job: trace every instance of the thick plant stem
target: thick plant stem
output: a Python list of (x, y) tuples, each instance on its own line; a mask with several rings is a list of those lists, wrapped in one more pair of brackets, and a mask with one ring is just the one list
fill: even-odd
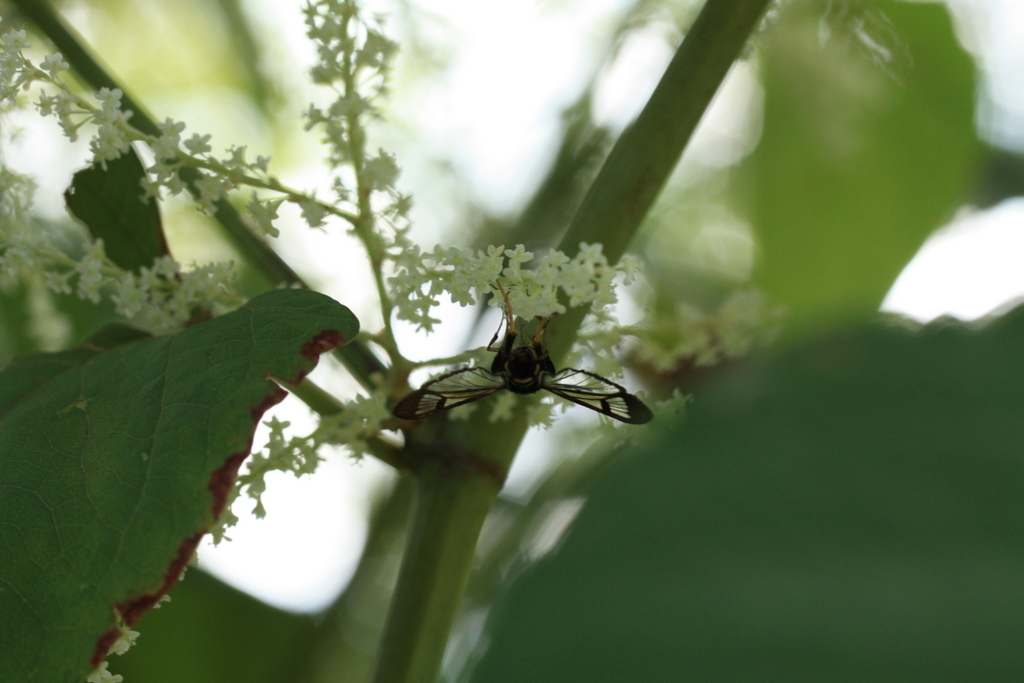
[(580, 241), (603, 244), (605, 254), (615, 261), (621, 256), (677, 164), (696, 127), (732, 65), (736, 61), (771, 0), (707, 0), (641, 113), (617, 141), (578, 209), (562, 242), (563, 248), (575, 251)]
[[(699, 122), (732, 65), (740, 56), (750, 36), (756, 29), (771, 0), (707, 0), (649, 100), (635, 121), (620, 136), (583, 200), (559, 246), (567, 254), (575, 254), (581, 242), (602, 244), (604, 253), (612, 263), (618, 261), (641, 225), (678, 162)], [(567, 353), (586, 310), (577, 307), (567, 312), (551, 330), (548, 339), (549, 352), (557, 364)]]
[[(422, 433), (407, 434), (429, 449), (427, 459), (418, 475), (417, 498), (409, 540), (381, 646), (374, 683), (434, 683), (438, 677), (448, 635), (459, 608), (474, 555), (475, 539), (498, 492), (497, 478), (467, 467), (452, 473), (450, 455), (442, 456), (450, 444), (459, 444), (468, 453), (491, 452), (504, 473), (526, 430), (525, 423), (503, 427), (496, 436), (494, 427), (475, 415), (465, 426), (466, 431), (446, 442)], [(563, 249), (572, 254), (580, 241), (604, 243), (605, 253), (613, 262), (620, 257), (670, 175), (709, 102), (758, 23), (769, 0), (708, 0), (643, 112), (618, 141), (578, 211), (563, 242)], [(585, 310), (571, 309), (549, 335), (549, 347), (554, 357), (561, 358), (570, 346)]]
[(402, 565), (387, 622), (373, 679), (374, 683), (432, 683), (437, 679), (449, 634), (459, 609), (473, 560), (477, 538), (483, 523), (500, 490), (500, 483), (489, 473), (465, 464), (453, 466), (451, 461), (433, 460), (425, 463), (417, 474), (413, 516)]

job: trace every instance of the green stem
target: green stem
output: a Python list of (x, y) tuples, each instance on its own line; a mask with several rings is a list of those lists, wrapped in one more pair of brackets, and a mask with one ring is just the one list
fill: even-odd
[(500, 485), (492, 476), (468, 468), (459, 474), (450, 470), (450, 462), (432, 459), (417, 473), (413, 516), (402, 567), (391, 605), (373, 679), (374, 683), (432, 683), (437, 679), (449, 634), (459, 610), (472, 565), (477, 538), (483, 523), (500, 490)]
[[(130, 123), (138, 130), (148, 135), (159, 136), (160, 130), (150, 113), (131, 96), (127, 88), (116, 80), (111, 74), (94, 56), (80, 36), (62, 20), (46, 0), (10, 0), (54, 44), (81, 79), (93, 89), (107, 88), (122, 90), (122, 109), (133, 112)], [(214, 217), (223, 227), (228, 236), (245, 259), (273, 283), (307, 286), (296, 272), (261, 239), (251, 232), (234, 207), (226, 199), (215, 202)], [(372, 374), (386, 372), (383, 364), (362, 344), (358, 342), (337, 348), (334, 352), (358, 381), (366, 388), (373, 388)], [(180, 170), (180, 174), (195, 197), (199, 195), (194, 183), (202, 177), (198, 170), (186, 167)]]
[[(379, 653), (374, 683), (432, 683), (437, 680), (449, 633), (460, 606), (473, 559), (476, 539), (503, 477), (526, 431), (525, 410), (517, 411), (515, 420), (496, 429), (478, 412), (465, 424), (428, 425), (407, 434), (408, 448), (420, 450), (423, 467), (417, 470), (417, 499), (406, 550)], [(578, 211), (561, 245), (571, 254), (581, 241), (603, 243), (609, 260), (619, 259), (672, 171), (707, 105), (760, 19), (769, 0), (708, 0), (643, 112), (617, 142)], [(568, 351), (585, 311), (576, 308), (564, 315), (548, 340), (556, 359)], [(465, 467), (468, 462), (491, 463), (488, 467)]]
[[(349, 151), (356, 180), (358, 215), (353, 223), (355, 234), (363, 243), (371, 263), (371, 268), (380, 305), (383, 323), (383, 334), (379, 336), (379, 342), (397, 363), (402, 357), (393, 333), (392, 322), (393, 306), (384, 281), (384, 263), (385, 257), (381, 243), (374, 229), (376, 218), (371, 202), (372, 187), (367, 182), (365, 167), (366, 159), (366, 132), (359, 112), (352, 111), (346, 115), (349, 135)], [(358, 71), (352, 63), (351, 54), (346, 51), (344, 68), (345, 74), (344, 85), (346, 96), (358, 95), (357, 79)], [(348, 24), (349, 18), (345, 19), (344, 26)]]
[(486, 411), (477, 411), (467, 423), (432, 422), (407, 433), (406, 457), (411, 462), (416, 484), (416, 497), (404, 555), (380, 647), (373, 683), (433, 683), (438, 678), (449, 634), (460, 609), (474, 557), (478, 535), (528, 427), (523, 406), (515, 412), (512, 420), (497, 425), (489, 423)]
[(298, 385), (286, 385), (288, 390), (307, 405), (313, 411), (322, 416), (331, 416), (339, 414), (344, 410), (343, 404), (333, 395), (321, 388), (307, 377), (302, 380)]
[[(575, 254), (581, 242), (602, 243), (609, 262), (617, 262), (638, 230), (678, 162), (701, 118), (735, 60), (739, 58), (749, 36), (755, 31), (770, 0), (708, 0), (666, 70), (653, 94), (633, 124), (624, 131), (614, 146), (576, 213), (558, 248), (570, 255)], [(549, 351), (557, 363), (568, 352), (586, 309), (569, 310), (550, 331), (548, 338)]]
[[(337, 415), (344, 411), (344, 406), (334, 395), (326, 391), (306, 377), (297, 385), (286, 385), (287, 389), (321, 417), (329, 417)], [(390, 465), (399, 471), (404, 471), (406, 467), (401, 449), (378, 436), (366, 440), (369, 452), (386, 464)]]

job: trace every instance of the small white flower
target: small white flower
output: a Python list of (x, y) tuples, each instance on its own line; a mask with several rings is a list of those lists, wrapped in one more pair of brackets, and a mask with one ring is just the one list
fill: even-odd
[(350, 116), (359, 116), (367, 112), (372, 110), (372, 106), (368, 100), (358, 93), (351, 93), (340, 97), (331, 104), (327, 111), (329, 121), (341, 121)]
[(224, 159), (224, 165), (231, 170), (238, 172), (245, 172), (248, 168), (245, 157), (247, 146), (232, 146), (227, 149), (230, 158)]
[(100, 666), (86, 677), (86, 683), (121, 683), (124, 676), (112, 674), (107, 670), (108, 665), (108, 661), (103, 661)]
[(117, 291), (113, 294), (112, 298), (118, 312), (129, 319), (139, 313), (146, 302), (146, 297), (134, 273), (126, 272), (119, 278)]
[(346, 202), (350, 199), (352, 192), (347, 186), (345, 180), (339, 176), (335, 176), (332, 180), (332, 189), (339, 202)]
[(172, 195), (180, 194), (186, 190), (186, 185), (178, 173), (179, 166), (171, 158), (163, 157), (157, 159), (154, 164), (147, 169), (149, 175), (152, 176), (152, 180), (143, 179), (139, 182), (147, 189), (146, 196), (159, 196), (161, 187), (166, 189)]
[(393, 188), (397, 181), (400, 170), (393, 156), (379, 149), (378, 156), (368, 160), (365, 165), (366, 183), (373, 189), (383, 191)]
[(618, 268), (624, 275), (623, 284), (628, 286), (635, 282), (642, 272), (643, 264), (639, 258), (632, 254), (624, 254), (618, 263)]
[(311, 104), (305, 113), (303, 113), (303, 117), (307, 119), (307, 122), (304, 126), (304, 130), (308, 131), (325, 120), (322, 111), (318, 108)]
[(299, 203), (299, 205), (304, 219), (310, 227), (322, 227), (326, 214), (326, 210), (319, 201), (314, 198), (310, 198)]
[(129, 150), (130, 146), (130, 141), (125, 131), (113, 125), (104, 124), (97, 131), (90, 144), (95, 162), (106, 168), (105, 162), (116, 159)]
[(397, 51), (397, 44), (385, 37), (377, 31), (368, 31), (365, 40), (363, 48), (358, 51), (357, 62), (360, 66), (373, 67), (378, 67), (389, 60)]
[(282, 200), (266, 201), (261, 201), (254, 191), (251, 200), (246, 206), (252, 219), (257, 232), (263, 236), (278, 237), (279, 231), (272, 222), (278, 218), (278, 209)]
[(120, 102), (123, 92), (119, 89), (109, 89), (104, 87), (95, 92), (95, 98), (101, 106), (100, 111), (94, 114), (98, 121), (103, 122), (113, 122), (119, 120), (128, 118), (125, 112), (120, 109)]
[(151, 146), (157, 159), (176, 159), (179, 153), (180, 137), (185, 128), (185, 123), (175, 121), (167, 117), (163, 123), (158, 124), (161, 134)]
[(213, 148), (208, 144), (211, 138), (211, 134), (201, 135), (195, 132), (191, 137), (183, 143), (186, 149), (193, 155), (202, 155), (210, 152)]
[(225, 187), (223, 182), (220, 178), (210, 175), (203, 175), (199, 180), (195, 181), (194, 185), (199, 192), (198, 203), (203, 210), (209, 213), (214, 212), (214, 204), (225, 196)]
[(516, 394), (506, 391), (497, 394), (492, 402), (492, 409), (488, 419), (490, 423), (495, 423), (510, 420), (513, 415), (513, 411), (518, 402)]
[(31, 43), (27, 39), (26, 30), (12, 30), (0, 36), (0, 45), (2, 45), (3, 51), (8, 54), (14, 54), (31, 47)]
[(100, 289), (103, 283), (102, 270), (106, 262), (102, 239), (97, 239), (92, 244), (84, 257), (76, 264), (75, 269), (79, 276), (77, 291), (79, 297), (97, 304), (100, 300)]
[(109, 652), (118, 655), (122, 655), (128, 651), (135, 643), (139, 635), (139, 632), (128, 628), (122, 628), (122, 632), (121, 636), (111, 647)]
[(63, 59), (62, 54), (58, 52), (44, 57), (40, 65), (41, 69), (46, 72), (54, 79), (59, 78), (60, 72), (65, 71), (69, 69), (69, 64)]
[(510, 262), (518, 265), (526, 263), (530, 261), (534, 258), (533, 252), (526, 251), (524, 245), (520, 244), (513, 249), (505, 249), (504, 252), (505, 256), (510, 260)]
[(49, 290), (55, 293), (62, 294), (70, 294), (72, 291), (69, 281), (75, 271), (70, 271), (60, 272), (48, 271), (44, 273), (46, 285)]

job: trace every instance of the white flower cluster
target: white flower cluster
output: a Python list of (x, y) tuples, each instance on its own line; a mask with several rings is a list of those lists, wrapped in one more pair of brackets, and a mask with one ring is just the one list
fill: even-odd
[[(67, 138), (75, 140), (87, 123), (95, 130), (90, 145), (95, 162), (102, 165), (128, 151), (131, 141), (143, 141), (151, 147), (156, 157), (142, 186), (146, 195), (179, 194), (187, 188), (179, 173), (186, 165), (204, 173), (197, 183), (199, 208), (208, 212), (227, 192), (243, 184), (278, 193), (271, 198), (261, 198), (254, 192), (247, 207), (251, 224), (259, 234), (277, 236), (274, 224), (281, 201), (290, 200), (300, 204), (313, 225), (318, 223), (329, 207), (285, 188), (268, 174), (269, 159), (259, 155), (254, 162), (246, 162), (246, 147), (230, 147), (222, 160), (211, 155), (210, 136), (195, 134), (182, 140), (186, 124), (169, 119), (159, 125), (160, 136), (146, 136), (129, 124), (130, 113), (121, 110), (121, 91), (100, 89), (91, 100), (74, 94), (62, 76), (69, 66), (59, 53), (45, 57), (38, 68), (22, 52), (30, 47), (24, 31), (10, 31), (0, 37), (0, 108), (17, 105), (20, 93), (33, 88), (39, 91), (36, 106), (41, 115), (55, 117)], [(0, 166), (0, 280), (11, 281), (30, 272), (44, 272), (50, 290), (60, 293), (76, 292), (82, 298), (98, 303), (102, 290), (110, 292), (119, 312), (150, 331), (165, 331), (181, 325), (197, 307), (235, 307), (242, 301), (227, 289), (233, 275), (225, 264), (211, 264), (186, 271), (166, 257), (137, 273), (123, 271), (105, 258), (101, 242), (87, 242), (84, 256), (77, 261), (59, 252), (46, 234), (29, 226), (34, 223), (26, 219), (34, 190), (34, 182)], [(368, 164), (377, 185), (393, 180), (398, 171), (389, 156), (386, 164), (376, 160)], [(364, 66), (380, 59), (379, 41), (370, 36), (369, 48), (364, 44), (357, 61)]]
[[(384, 217), (402, 217), (408, 210), (411, 201), (395, 189), (399, 168), (393, 156), (379, 149), (375, 156), (367, 156), (365, 124), (381, 116), (376, 103), (387, 91), (392, 61), (398, 46), (383, 34), (381, 18), (369, 22), (361, 13), (357, 0), (309, 0), (304, 8), (307, 33), (317, 49), (318, 63), (310, 70), (314, 83), (330, 87), (337, 96), (326, 106), (311, 105), (305, 114), (307, 130), (317, 128), (324, 133), (323, 141), (329, 150), (327, 162), (332, 169), (350, 166), (355, 178), (334, 177), (333, 186), (338, 200), (360, 208), (361, 193), (378, 192), (387, 198), (384, 206), (375, 207)], [(360, 193), (353, 192), (352, 181), (358, 186)]]
[[(248, 185), (267, 195), (254, 192), (246, 208), (250, 224), (260, 235), (277, 237), (278, 231), (273, 224), (282, 201), (296, 202), (309, 225), (318, 228), (331, 213), (364, 227), (361, 237), (371, 250), (371, 258), (379, 255), (390, 241), (374, 234), (372, 211), (389, 220), (405, 218), (412, 201), (394, 188), (400, 171), (394, 157), (382, 150), (371, 156), (366, 154), (366, 121), (381, 117), (375, 102), (386, 93), (391, 61), (398, 47), (381, 32), (381, 21), (364, 19), (357, 0), (309, 0), (304, 8), (308, 32), (318, 51), (319, 63), (312, 71), (313, 81), (333, 88), (338, 97), (327, 107), (311, 106), (306, 113), (307, 127), (324, 130), (331, 168), (347, 168), (348, 178), (339, 175), (332, 180), (340, 206), (326, 205), (314, 197), (285, 187), (269, 173), (269, 157), (259, 156), (252, 162), (246, 161), (246, 146), (230, 146), (222, 159), (211, 153), (210, 136), (196, 133), (184, 138), (185, 123), (169, 119), (158, 125), (159, 135), (149, 136), (130, 125), (131, 112), (121, 110), (121, 91), (101, 89), (89, 98), (74, 94), (63, 76), (69, 66), (60, 53), (46, 56), (38, 67), (22, 53), (30, 46), (24, 31), (11, 31), (0, 37), (0, 108), (14, 105), (20, 93), (34, 87), (40, 92), (35, 105), (42, 116), (54, 116), (66, 136), (74, 142), (87, 123), (96, 129), (90, 142), (94, 162), (102, 165), (127, 151), (132, 141), (146, 142), (156, 157), (143, 184), (147, 196), (178, 195), (188, 188), (179, 171), (188, 166), (202, 175), (194, 184), (198, 208), (211, 213), (215, 203), (240, 186)], [(373, 194), (373, 204), (364, 202)]]
[(109, 662), (105, 660), (95, 670), (86, 677), (86, 683), (122, 683), (124, 677), (119, 674), (113, 674), (108, 671)]
[(159, 135), (150, 137), (130, 125), (131, 112), (121, 109), (122, 91), (104, 88), (92, 94), (92, 99), (74, 94), (62, 75), (69, 67), (60, 53), (45, 56), (38, 68), (22, 52), (30, 46), (23, 31), (12, 31), (0, 36), (0, 106), (14, 106), (20, 92), (34, 86), (40, 91), (35, 105), (41, 116), (55, 116), (64, 135), (72, 141), (76, 141), (83, 126), (89, 124), (95, 129), (90, 142), (94, 162), (106, 168), (106, 162), (117, 158), (129, 150), (131, 141), (145, 142), (154, 151), (155, 161), (147, 170), (149, 175), (142, 183), (146, 196), (177, 195), (188, 189), (179, 172), (185, 167), (200, 169), (204, 176), (197, 182), (198, 194), (196, 201), (201, 210), (211, 212), (215, 202), (226, 196), (227, 192), (243, 184), (286, 193), (282, 196), (259, 200), (255, 193), (249, 207), (253, 226), (260, 234), (276, 236), (277, 232), (272, 223), (278, 204), (286, 199), (299, 200), (268, 175), (269, 157), (258, 156), (254, 162), (245, 161), (246, 146), (229, 147), (224, 159), (211, 155), (210, 136), (195, 134), (182, 141), (185, 123), (168, 119), (158, 125)]
[(690, 360), (698, 366), (710, 366), (723, 360), (745, 356), (756, 346), (768, 342), (776, 335), (783, 312), (780, 307), (771, 305), (762, 290), (748, 289), (735, 292), (723, 302), (715, 312), (707, 314), (690, 305), (679, 304), (673, 317), (654, 320), (642, 329), (630, 328), (621, 331), (636, 336), (639, 343), (636, 352), (636, 361), (648, 365), (658, 372), (672, 372)]
[[(309, 107), (306, 127), (324, 130), (331, 165), (341, 169), (332, 184), (340, 204), (332, 205), (288, 188), (269, 174), (267, 157), (258, 156), (254, 162), (247, 161), (245, 146), (231, 146), (223, 159), (211, 154), (210, 135), (185, 134), (185, 123), (168, 119), (158, 125), (159, 136), (145, 135), (130, 124), (130, 113), (121, 109), (121, 91), (103, 89), (89, 97), (75, 95), (63, 77), (69, 66), (60, 54), (46, 56), (38, 67), (22, 53), (30, 46), (23, 31), (11, 31), (0, 37), (0, 106), (14, 106), (20, 93), (33, 88), (39, 92), (36, 105), (41, 115), (55, 117), (66, 136), (75, 141), (86, 124), (95, 129), (90, 143), (95, 162), (102, 165), (128, 151), (132, 141), (142, 141), (152, 149), (155, 158), (142, 184), (146, 196), (178, 195), (188, 189), (180, 171), (188, 167), (201, 175), (192, 185), (199, 209), (208, 212), (231, 191), (244, 185), (254, 188), (245, 215), (257, 234), (277, 237), (276, 218), (284, 200), (297, 204), (309, 225), (318, 228), (332, 214), (349, 221), (367, 249), (377, 272), (391, 253), (403, 252), (407, 241), (401, 230), (382, 232), (383, 223), (403, 221), (412, 201), (394, 188), (400, 171), (393, 156), (382, 151), (367, 156), (365, 123), (380, 116), (375, 101), (384, 94), (396, 45), (382, 34), (380, 19), (368, 20), (361, 15), (358, 0), (309, 0), (304, 8), (309, 35), (319, 53), (319, 64), (312, 70), (313, 81), (331, 87), (338, 96), (328, 107)], [(163, 262), (138, 275), (114, 271), (111, 264), (97, 254), (100, 245), (92, 246), (78, 265), (50, 250), (43, 237), (0, 227), (0, 257), (24, 265), (40, 265), (45, 254), (62, 263), (64, 270), (46, 275), (53, 291), (70, 292), (69, 279), (78, 274), (77, 294), (92, 301), (98, 301), (101, 287), (114, 280), (118, 309), (152, 329), (169, 329), (188, 309), (214, 299), (222, 266), (213, 266), (184, 273)], [(0, 202), (0, 216), (11, 205), (28, 205), (29, 187), (0, 182), (0, 189), (15, 202)], [(170, 295), (169, 277), (183, 282), (175, 295)], [(194, 292), (200, 297), (189, 306), (183, 295)], [(155, 309), (162, 303), (172, 309), (160, 316)], [(378, 291), (384, 293), (383, 276), (378, 273)], [(167, 296), (154, 295), (160, 287)], [(226, 290), (226, 278), (218, 283)]]
[(370, 396), (358, 395), (354, 400), (346, 402), (341, 413), (323, 419), (312, 436), (319, 442), (345, 446), (353, 458), (358, 459), (371, 452), (369, 441), (380, 434), (382, 422), (393, 418), (387, 406), (385, 391), (374, 391)]
[[(217, 202), (242, 185), (286, 191), (269, 174), (270, 157), (259, 155), (253, 163), (246, 160), (247, 146), (229, 146), (223, 159), (211, 154), (210, 135), (194, 133), (187, 139), (181, 139), (186, 127), (184, 123), (168, 118), (158, 125), (160, 136), (144, 138), (154, 151), (155, 161), (147, 170), (149, 177), (142, 182), (146, 196), (177, 195), (188, 189), (179, 172), (186, 167), (201, 169), (201, 177), (193, 184), (198, 194), (195, 198), (198, 208), (205, 213), (213, 213)], [(250, 223), (260, 235), (277, 236), (278, 232), (272, 222), (277, 216), (277, 205), (292, 197), (282, 196), (264, 199), (253, 192), (251, 201), (248, 205)]]
[(226, 528), (236, 525), (238, 518), (231, 510), (232, 505), (243, 493), (255, 502), (252, 514), (261, 519), (267, 514), (261, 498), (266, 489), (265, 476), (274, 471), (290, 472), (297, 477), (314, 472), (322, 459), (317, 453), (324, 444), (344, 445), (353, 458), (360, 459), (370, 451), (369, 440), (379, 435), (382, 422), (392, 418), (383, 391), (368, 397), (360, 395), (345, 404), (341, 413), (323, 418), (313, 432), (304, 436), (286, 436), (286, 430), (292, 425), (273, 417), (263, 423), (271, 430), (268, 440), (262, 451), (252, 452), (245, 472), (238, 477), (229, 502), (212, 532), (216, 544), (226, 537)]
[(265, 476), (272, 471), (290, 472), (297, 477), (314, 472), (321, 459), (317, 452), (319, 444), (301, 437), (289, 437), (284, 433), (291, 423), (273, 417), (264, 423), (270, 430), (268, 441), (263, 451), (254, 451), (248, 459), (246, 471), (238, 476), (231, 496), (217, 525), (212, 531), (215, 543), (219, 543), (223, 539), (226, 528), (234, 525), (238, 519), (230, 510), (234, 500), (244, 491), (255, 503), (253, 514), (259, 518), (263, 518), (266, 512), (262, 502), (262, 495), (266, 489)]
[(241, 306), (243, 300), (226, 286), (235, 276), (231, 263), (210, 263), (185, 271), (169, 256), (160, 257), (149, 267), (142, 268), (139, 273), (124, 270), (111, 261), (105, 254), (102, 240), (87, 241), (85, 254), (76, 261), (55, 248), (45, 233), (17, 229), (17, 224), (0, 223), (0, 283), (13, 282), (30, 273), (43, 272), (47, 289), (56, 294), (75, 294), (81, 298), (98, 304), (104, 292), (108, 292), (119, 313), (141, 328), (157, 333), (179, 328), (192, 317), (197, 308), (228, 310)]
[(491, 306), (501, 307), (505, 304), (498, 286), (503, 289), (515, 314), (526, 320), (565, 312), (566, 307), (560, 300), (560, 296), (572, 307), (589, 305), (592, 313), (598, 313), (616, 302), (615, 285), (617, 274), (623, 274), (625, 283), (631, 282), (636, 274), (637, 262), (628, 256), (615, 266), (609, 264), (600, 244), (581, 243), (578, 253), (571, 258), (559, 250), (548, 251), (529, 268), (523, 266), (535, 260), (533, 254), (520, 245), (508, 250), (503, 246), (491, 246), (482, 251), (437, 246), (432, 252), (422, 253), (416, 245), (410, 245), (395, 257), (397, 273), (389, 282), (398, 317), (417, 324), (420, 329), (430, 331), (439, 320), (429, 314), (441, 294), (448, 294), (452, 301), (463, 306), (474, 304), (487, 294), (492, 295)]
[(23, 51), (31, 46), (24, 30), (11, 30), (0, 36), (0, 104), (5, 108), (13, 106), (20, 92), (28, 89), (33, 82), (45, 74), (35, 67), (25, 68), (30, 64), (23, 55)]
[[(109, 292), (119, 312), (142, 328), (158, 333), (182, 326), (198, 308), (233, 308), (243, 303), (226, 285), (235, 277), (229, 264), (209, 264), (186, 271), (169, 257), (162, 257), (138, 273), (123, 270), (105, 256), (102, 240), (85, 240), (84, 254), (76, 260), (58, 250), (51, 237), (34, 226), (28, 215), (35, 186), (31, 181), (3, 166), (0, 170), (0, 283), (9, 283), (42, 272), (48, 289), (54, 293), (71, 294), (98, 304), (103, 292)], [(73, 94), (61, 75), (69, 67), (59, 53), (45, 57), (37, 68), (22, 52), (30, 46), (23, 31), (11, 31), (0, 37), (0, 106), (14, 106), (19, 93), (35, 85), (41, 86), (37, 107), (42, 116), (55, 116), (65, 135), (75, 141), (82, 126), (90, 122), (96, 130), (90, 144), (95, 162), (102, 165), (128, 151), (131, 140), (146, 139), (158, 153), (158, 162), (152, 169), (157, 179), (152, 186), (164, 185), (180, 192), (183, 186), (175, 173), (170, 172), (159, 153), (175, 150), (183, 125), (168, 121), (162, 128), (164, 136), (149, 140), (129, 126), (130, 113), (120, 110), (121, 91), (102, 89), (94, 94), (95, 104)], [(206, 199), (219, 197), (219, 187), (203, 191)], [(244, 153), (235, 150), (231, 156), (239, 166)]]
[(106, 169), (106, 161), (115, 160), (130, 149), (128, 121), (132, 112), (121, 111), (120, 104), (122, 94), (119, 89), (110, 90), (106, 88), (102, 88), (94, 95), (100, 105), (100, 109), (92, 112), (92, 123), (98, 128), (89, 144), (93, 153), (94, 161)]
[(157, 259), (152, 266), (142, 268), (138, 274), (128, 271), (120, 272), (116, 282), (117, 290), (112, 297), (118, 312), (142, 327), (158, 332), (179, 328), (194, 315), (196, 308), (209, 308), (219, 313), (239, 307), (244, 300), (226, 285), (236, 277), (232, 264), (223, 262), (195, 265), (190, 271), (182, 271), (180, 265), (168, 255)]
[[(121, 683), (123, 680), (123, 676), (108, 671), (109, 662), (105, 660), (85, 678), (86, 683)], [(121, 625), (122, 632), (120, 637), (111, 647), (108, 653), (123, 655), (134, 645), (140, 633)]]
[(65, 135), (72, 141), (77, 140), (81, 127), (89, 122), (97, 129), (90, 143), (95, 162), (102, 165), (127, 151), (132, 140), (142, 138), (127, 125), (131, 113), (122, 111), (120, 106), (121, 90), (103, 88), (94, 94), (95, 104), (72, 93), (62, 74), (70, 68), (60, 53), (45, 56), (38, 67), (22, 53), (31, 46), (23, 30), (12, 30), (0, 37), (0, 105), (6, 108), (15, 106), (20, 92), (29, 90), (33, 85), (41, 86), (36, 106), (42, 117), (54, 116)]

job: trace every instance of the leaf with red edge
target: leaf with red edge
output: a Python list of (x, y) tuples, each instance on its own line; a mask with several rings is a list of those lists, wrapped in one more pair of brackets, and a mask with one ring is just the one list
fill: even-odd
[(266, 293), (235, 312), (173, 334), (102, 349), (91, 346), (60, 353), (22, 356), (0, 372), (0, 634), (0, 681), (77, 682), (104, 658), (108, 647), (117, 637), (118, 614), (130, 626), (174, 584), (200, 539), (222, 509), (241, 462), (250, 451), (254, 430), (262, 413), (286, 394), (272, 379), (295, 384), (314, 367), (320, 354), (355, 337), (359, 323), (346, 307), (316, 292), (289, 290)]

